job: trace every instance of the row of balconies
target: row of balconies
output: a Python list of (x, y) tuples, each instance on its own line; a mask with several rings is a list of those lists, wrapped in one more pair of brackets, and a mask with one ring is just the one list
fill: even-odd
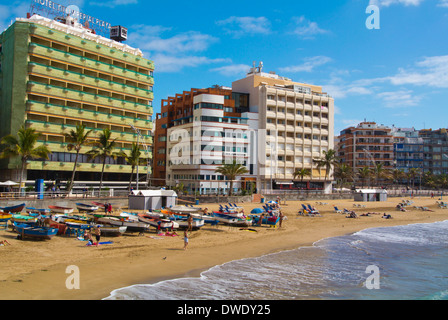
[[(30, 127), (36, 130), (37, 132), (54, 134), (59, 135), (63, 134), (68, 133), (76, 128), (76, 125), (60, 124), (47, 122), (34, 120), (26, 120), (26, 124)], [(127, 142), (136, 142), (138, 135), (135, 133), (124, 132), (116, 131), (112, 130), (111, 139), (117, 139), (118, 142), (122, 141)], [(143, 139), (142, 143), (149, 144), (151, 145), (153, 142), (153, 138), (146, 135), (139, 139)], [(98, 136), (103, 130), (99, 128), (86, 128), (86, 130), (92, 130), (93, 134)]]
[(152, 130), (153, 126), (153, 121), (128, 117), (111, 113), (107, 113), (70, 107), (44, 103), (35, 101), (27, 101), (27, 111), (34, 113), (41, 114), (52, 115), (57, 117), (70, 118), (80, 120), (95, 121), (110, 124), (124, 126), (134, 125), (134, 126), (143, 130)]
[(28, 91), (31, 93), (35, 93), (47, 96), (57, 97), (58, 98), (77, 101), (108, 107), (131, 110), (135, 112), (144, 112), (150, 114), (153, 112), (152, 106), (109, 97), (98, 95), (76, 90), (50, 85), (43, 84), (38, 82), (28, 81)]
[[(73, 171), (74, 167), (74, 163), (70, 162), (39, 161), (29, 161), (27, 168), (29, 170), (36, 170), (59, 171)], [(101, 172), (103, 164), (97, 163), (78, 163), (76, 170), (82, 172)], [(104, 171), (110, 173), (131, 173), (133, 168), (129, 165), (118, 165), (106, 164)], [(151, 168), (146, 166), (139, 166), (139, 172), (151, 172)], [(136, 172), (137, 168), (135, 168), (134, 173)]]
[(29, 72), (39, 76), (55, 78), (61, 81), (68, 82), (72, 82), (80, 86), (89, 86), (95, 89), (101, 89), (118, 92), (119, 94), (133, 96), (138, 99), (142, 99), (153, 100), (153, 94), (151, 90), (147, 90), (112, 81), (108, 81), (103, 79), (90, 76), (42, 64), (33, 62), (29, 62)]
[(96, 41), (90, 40), (85, 37), (83, 38), (73, 35), (69, 35), (63, 31), (59, 32), (49, 28), (36, 24), (31, 24), (30, 33), (44, 38), (48, 41), (58, 41), (74, 47), (78, 49), (93, 52), (107, 57), (116, 60), (140, 67), (154, 70), (154, 63), (151, 61), (139, 56), (117, 49), (113, 48), (109, 45), (100, 44)]
[(153, 77), (148, 74), (141, 73), (102, 62), (63, 51), (38, 44), (34, 43), (30, 43), (29, 48), (29, 53), (41, 56), (50, 60), (54, 60), (75, 65), (82, 68), (87, 68), (96, 71), (135, 81), (140, 81), (149, 84), (153, 84), (154, 82)]

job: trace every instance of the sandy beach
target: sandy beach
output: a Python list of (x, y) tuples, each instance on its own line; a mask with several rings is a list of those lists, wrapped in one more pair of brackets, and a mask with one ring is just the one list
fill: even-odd
[[(9, 230), (0, 230), (0, 240), (6, 240), (12, 245), (0, 247), (0, 300), (98, 300), (109, 296), (114, 289), (142, 283), (151, 283), (166, 279), (185, 276), (198, 275), (200, 271), (229, 261), (271, 253), (310, 245), (321, 239), (348, 234), (369, 228), (431, 222), (448, 220), (448, 209), (439, 209), (436, 203), (437, 199), (423, 198), (412, 199), (413, 203), (406, 212), (397, 211), (395, 207), (402, 198), (389, 198), (388, 202), (374, 203), (361, 203), (366, 208), (354, 208), (354, 200), (322, 200), (328, 204), (322, 205), (313, 200), (306, 202), (288, 201), (281, 206), (283, 214), (287, 216), (281, 228), (253, 227), (258, 232), (250, 232), (222, 225), (216, 227), (206, 226), (200, 230), (191, 232), (188, 249), (183, 251), (183, 237), (158, 237), (154, 229), (142, 237), (135, 234), (127, 234), (117, 238), (109, 238), (103, 237), (101, 241), (113, 241), (113, 244), (96, 247), (86, 247), (85, 243), (74, 238), (57, 236), (48, 241), (24, 241), (15, 239), (17, 234)], [(68, 266), (78, 266), (80, 274), (80, 289), (70, 289), (66, 288), (66, 281), (70, 274), (66, 272)], [(297, 215), (301, 203), (309, 203), (314, 206), (322, 213), (322, 217), (311, 217)], [(353, 219), (346, 218), (346, 214), (335, 213), (334, 206), (355, 211), (358, 215), (369, 212), (374, 214)], [(240, 203), (248, 214), (253, 208), (262, 207), (259, 203)], [(218, 204), (200, 204), (212, 210), (218, 210)], [(383, 212), (392, 215), (393, 219), (381, 219)], [(421, 211), (413, 206), (427, 207), (432, 211)]]

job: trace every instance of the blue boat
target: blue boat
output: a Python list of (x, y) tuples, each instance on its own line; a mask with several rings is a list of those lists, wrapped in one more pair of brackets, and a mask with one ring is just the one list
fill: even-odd
[(42, 216), (49, 216), (51, 212), (50, 209), (39, 209), (32, 207), (26, 207), (26, 212), (31, 216), (35, 216), (35, 217), (39, 215), (40, 214)]
[(23, 204), (16, 205), (14, 206), (0, 207), (1, 210), (6, 213), (17, 213), (22, 211), (25, 207), (25, 203), (21, 203)]
[(55, 236), (58, 232), (58, 228), (39, 227), (31, 226), (27, 224), (22, 224), (14, 223), (15, 229), (16, 231), (19, 235), (22, 240), (27, 237), (29, 238), (41, 240), (48, 240)]

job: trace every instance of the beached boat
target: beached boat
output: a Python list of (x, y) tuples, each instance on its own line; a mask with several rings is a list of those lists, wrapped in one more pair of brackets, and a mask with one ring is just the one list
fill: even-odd
[(50, 209), (39, 209), (32, 207), (26, 207), (26, 212), (31, 216), (36, 216), (41, 215), (46, 216), (50, 214)]
[[(174, 222), (178, 223), (180, 229), (189, 228), (188, 216), (174, 214), (169, 216), (169, 219)], [(192, 222), (191, 220), (191, 225), (193, 230), (197, 230), (204, 226), (205, 223), (203, 219), (197, 218), (193, 218)]]
[(96, 205), (92, 205), (81, 203), (76, 203), (76, 206), (79, 212), (94, 212), (98, 210), (99, 208), (100, 207)]
[(235, 217), (231, 215), (218, 212), (213, 212), (213, 216), (217, 218), (216, 219), (225, 224), (236, 226), (240, 226), (245, 227), (252, 225), (252, 221), (254, 221), (250, 218), (245, 218)]
[(109, 225), (116, 226), (125, 226), (127, 227), (127, 231), (132, 232), (144, 232), (149, 230), (150, 225), (146, 223), (127, 220), (114, 217), (102, 217), (97, 220), (98, 223), (111, 224)]
[(1, 210), (6, 213), (18, 213), (22, 211), (25, 207), (25, 203), (22, 203), (22, 204), (11, 206), (4, 207), (0, 207)]
[(126, 232), (127, 230), (127, 226), (116, 226), (100, 225), (101, 234), (105, 236), (112, 237), (116, 237), (120, 236)]
[(37, 221), (37, 217), (29, 216), (30, 215), (13, 214), (11, 220), (12, 221), (17, 223), (26, 224), (35, 224)]
[(31, 226), (27, 224), (24, 224), (14, 223), (15, 229), (16, 231), (19, 235), (22, 240), (26, 238), (29, 238), (41, 240), (48, 240), (52, 238), (57, 234), (59, 230), (57, 228), (37, 227)]
[(65, 234), (67, 229), (67, 225), (64, 223), (59, 223), (55, 221), (51, 220), (50, 223), (50, 227), (58, 229), (57, 235), (63, 235)]
[(0, 212), (0, 222), (5, 222), (11, 220), (12, 216), (12, 214), (6, 213), (4, 213)]
[(56, 206), (48, 206), (51, 211), (52, 212), (56, 213), (69, 214), (73, 212), (75, 210), (72, 208)]
[(180, 228), (178, 223), (167, 218), (165, 218), (165, 215), (160, 213), (147, 213), (145, 214), (141, 213), (143, 214), (138, 214), (139, 221), (146, 223), (158, 229), (176, 229)]

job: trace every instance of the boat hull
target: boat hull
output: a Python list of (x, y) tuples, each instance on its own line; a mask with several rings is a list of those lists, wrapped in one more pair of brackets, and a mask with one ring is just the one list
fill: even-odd
[(56, 213), (68, 214), (73, 213), (74, 209), (73, 208), (69, 208), (56, 206), (49, 206), (50, 211)]
[(18, 213), (22, 211), (25, 207), (25, 203), (19, 205), (4, 207), (0, 207), (1, 210), (6, 213)]
[(15, 228), (16, 232), (20, 235), (22, 239), (29, 238), (39, 240), (49, 240), (53, 238), (58, 232), (59, 231), (57, 228), (33, 227), (28, 226), (30, 225), (19, 224), (15, 224)]
[(116, 218), (108, 218), (104, 217), (98, 219), (98, 222), (101, 223), (109, 224), (113, 226), (126, 226), (127, 230), (125, 231), (134, 232), (144, 232), (149, 230), (149, 224), (144, 223), (140, 222), (122, 221)]

